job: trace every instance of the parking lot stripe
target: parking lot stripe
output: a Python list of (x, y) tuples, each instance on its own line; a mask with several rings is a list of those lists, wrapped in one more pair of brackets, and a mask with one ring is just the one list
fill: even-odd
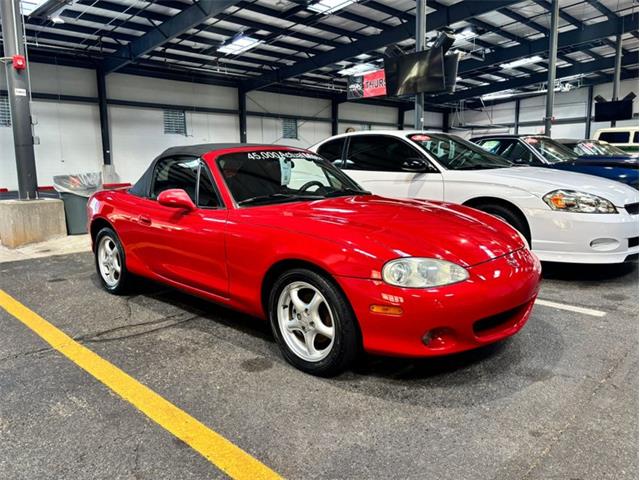
[(55, 349), (131, 404), (159, 425), (187, 444), (232, 478), (237, 479), (281, 479), (278, 474), (219, 434), (209, 428), (191, 416), (92, 351), (77, 342), (34, 312), (0, 289), (0, 306), (30, 329)]
[(540, 305), (558, 309), (563, 310), (579, 313), (596, 317), (604, 317), (606, 314), (606, 312), (596, 310), (583, 307), (576, 306), (560, 303), (545, 300), (541, 299), (537, 299), (535, 303)]

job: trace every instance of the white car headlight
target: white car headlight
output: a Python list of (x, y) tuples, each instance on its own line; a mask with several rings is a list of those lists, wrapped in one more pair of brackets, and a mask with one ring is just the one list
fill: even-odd
[(598, 196), (587, 193), (568, 190), (556, 190), (544, 195), (543, 200), (554, 210), (582, 213), (592, 213), (605, 214), (618, 213), (616, 207), (608, 200)]
[(447, 261), (429, 258), (419, 258), (409, 257), (392, 260), (386, 263), (382, 270), (382, 278), (387, 283), (396, 286), (412, 288), (424, 288), (447, 285), (460, 282), (470, 278), (466, 269), (456, 264)]

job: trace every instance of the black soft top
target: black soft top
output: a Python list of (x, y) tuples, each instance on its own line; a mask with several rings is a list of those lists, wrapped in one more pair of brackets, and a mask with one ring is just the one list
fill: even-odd
[(167, 149), (156, 158), (161, 158), (169, 156), (178, 156), (182, 155), (193, 156), (200, 156), (213, 151), (222, 150), (231, 148), (250, 147), (280, 147), (276, 145), (253, 144), (241, 143), (211, 143), (207, 144), (201, 144), (181, 146), (172, 147)]
[(180, 156), (189, 156), (200, 157), (207, 153), (214, 151), (235, 148), (247, 147), (251, 148), (260, 147), (271, 149), (284, 148), (293, 148), (279, 145), (251, 144), (245, 143), (209, 143), (207, 144), (200, 144), (171, 147), (165, 150), (152, 161), (150, 165), (140, 178), (129, 191), (131, 194), (142, 197), (148, 196), (154, 167), (157, 161), (165, 157)]

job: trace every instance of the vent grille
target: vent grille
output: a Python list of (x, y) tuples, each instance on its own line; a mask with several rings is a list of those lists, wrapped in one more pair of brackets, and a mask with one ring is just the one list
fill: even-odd
[(284, 118), (282, 121), (282, 138), (291, 139), (298, 139), (298, 124), (297, 119), (288, 118)]
[(638, 215), (639, 211), (639, 204), (637, 203), (631, 203), (633, 204), (629, 204), (625, 205), (625, 210), (631, 215)]
[(9, 103), (7, 96), (0, 96), (0, 127), (11, 127), (11, 117)]
[(164, 134), (176, 134), (186, 136), (186, 119), (184, 110), (164, 110)]

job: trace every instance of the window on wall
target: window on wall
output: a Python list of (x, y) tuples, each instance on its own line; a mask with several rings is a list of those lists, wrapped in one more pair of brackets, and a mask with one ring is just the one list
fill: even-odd
[(297, 119), (283, 118), (282, 121), (282, 138), (291, 139), (298, 139), (298, 124)]
[(163, 111), (164, 115), (164, 134), (170, 134), (187, 135), (186, 126), (186, 116), (184, 110), (168, 110), (166, 109)]
[(0, 96), (0, 127), (11, 127), (11, 118), (8, 97), (4, 96)]

